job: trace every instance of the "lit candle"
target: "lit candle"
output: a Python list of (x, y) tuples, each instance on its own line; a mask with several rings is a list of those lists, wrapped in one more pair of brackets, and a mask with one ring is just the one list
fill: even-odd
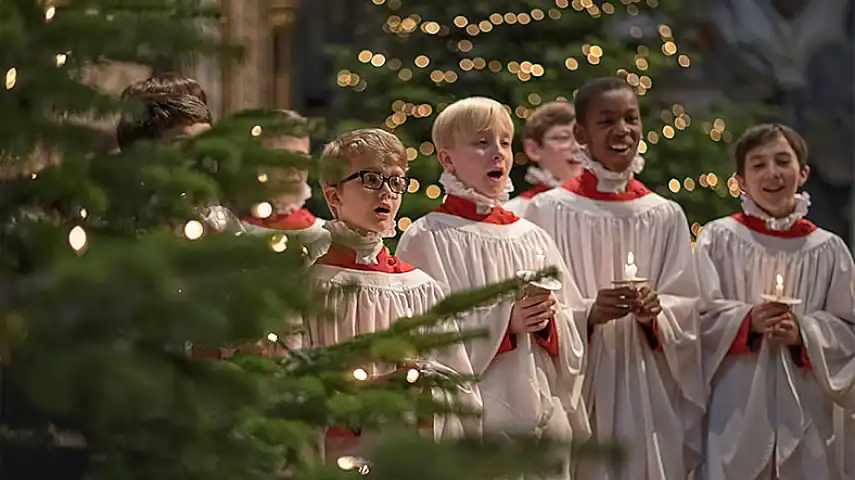
[(632, 252), (629, 252), (627, 256), (627, 262), (624, 268), (624, 272), (625, 280), (635, 280), (637, 273), (638, 269), (634, 262), (634, 257)]
[(783, 278), (781, 274), (777, 274), (776, 278), (776, 282), (775, 293), (776, 297), (779, 298), (783, 297), (784, 286), (783, 285)]

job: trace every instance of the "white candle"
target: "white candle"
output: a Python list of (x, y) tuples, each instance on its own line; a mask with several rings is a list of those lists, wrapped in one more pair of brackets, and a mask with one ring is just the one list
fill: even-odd
[(781, 274), (777, 274), (776, 278), (776, 282), (775, 293), (776, 297), (779, 298), (783, 297), (784, 286), (783, 285), (783, 278)]
[(625, 280), (635, 280), (637, 273), (638, 269), (634, 262), (634, 257), (632, 252), (629, 252), (627, 256), (627, 262), (624, 268), (624, 272)]

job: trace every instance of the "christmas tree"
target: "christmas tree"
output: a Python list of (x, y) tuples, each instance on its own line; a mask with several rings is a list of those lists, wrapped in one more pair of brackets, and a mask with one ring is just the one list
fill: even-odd
[[(606, 2), (585, 0), (534, 0), (502, 2), (483, 0), (457, 4), (418, 0), (372, 0), (365, 3), (353, 47), (333, 51), (338, 62), (337, 83), (342, 89), (342, 116), (359, 113), (342, 127), (346, 128), (355, 123), (381, 124), (408, 142), (412, 173), (421, 183), (403, 203), (399, 227), (403, 231), (411, 221), (438, 205), (442, 193), (436, 182), (440, 172), (429, 133), (437, 111), (454, 100), (474, 95), (492, 97), (506, 104), (517, 122), (517, 132), (533, 109), (548, 101), (572, 100), (575, 90), (592, 78), (617, 74), (634, 86), (641, 100), (645, 137), (639, 149), (648, 162), (639, 178), (663, 196), (673, 198), (684, 207), (695, 235), (703, 222), (733, 212), (738, 194), (727, 146), (742, 130), (749, 119), (735, 113), (731, 105), (721, 104), (705, 111), (689, 112), (666, 93), (675, 78), (688, 77), (694, 61), (690, 41), (680, 42), (679, 20), (683, 14), (680, 2), (664, 0)], [(518, 152), (513, 177), (518, 192), (526, 189), (523, 180), (527, 158)], [(673, 18), (675, 25), (656, 25), (656, 19)]]
[[(244, 353), (246, 345), (274, 348), (280, 337), (294, 333), (283, 319), (299, 315), (323, 316), (319, 293), (310, 289), (301, 247), (283, 239), (212, 234), (198, 219), (199, 208), (218, 202), (244, 204), (269, 198), (266, 185), (257, 177), (266, 168), (292, 166), (311, 168), (311, 160), (263, 148), (259, 139), (265, 132), (298, 134), (293, 125), (259, 110), (225, 119), (197, 137), (171, 142), (141, 142), (117, 153), (108, 152), (102, 127), (117, 115), (142, 116), (141, 105), (117, 100), (88, 83), (92, 71), (116, 61), (150, 65), (167, 58), (180, 62), (201, 55), (227, 54), (235, 50), (203, 35), (198, 27), (219, 14), (193, 0), (96, 0), (49, 3), (15, 0), (0, 4), (0, 65), (5, 73), (5, 87), (0, 93), (0, 156), (4, 173), (0, 193), (0, 277), (3, 283), (0, 305), (0, 446), (0, 479), (196, 479), (345, 478), (366, 467), (353, 460), (338, 465), (321, 465), (314, 448), (322, 431), (330, 425), (381, 426), (398, 434), (381, 442), (370, 466), (375, 478), (442, 478), (479, 479), (549, 468), (548, 447), (487, 442), (436, 445), (415, 435), (413, 416), (445, 408), (424, 399), (423, 388), (449, 388), (448, 382), (427, 376), (371, 383), (354, 374), (354, 366), (373, 361), (398, 363), (461, 338), (424, 332), (426, 327), (523, 287), (516, 281), (450, 297), (425, 317), (401, 320), (392, 330), (280, 358)], [(237, 351), (223, 361), (199, 360), (187, 353), (201, 346)]]

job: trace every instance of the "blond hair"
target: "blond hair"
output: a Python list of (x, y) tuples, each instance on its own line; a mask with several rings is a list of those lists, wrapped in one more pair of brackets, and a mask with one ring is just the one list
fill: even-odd
[(469, 97), (453, 103), (444, 109), (437, 117), (432, 128), (432, 139), (437, 149), (441, 149), (453, 146), (458, 137), (462, 135), (468, 135), (485, 130), (496, 125), (509, 129), (511, 136), (514, 132), (513, 122), (506, 108), (500, 103), (492, 99), (484, 97)]
[(320, 182), (324, 185), (333, 185), (341, 181), (343, 177), (347, 172), (347, 167), (359, 159), (367, 159), (382, 166), (397, 166), (407, 171), (408, 163), (405, 147), (395, 134), (376, 128), (368, 128), (351, 131), (341, 135), (326, 145), (321, 156), (320, 165), (321, 169)]

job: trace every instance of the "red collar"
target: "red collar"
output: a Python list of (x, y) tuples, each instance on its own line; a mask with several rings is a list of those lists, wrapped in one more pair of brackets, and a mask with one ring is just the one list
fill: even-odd
[(275, 214), (263, 219), (260, 219), (253, 216), (248, 216), (241, 219), (244, 222), (260, 227), (275, 230), (302, 230), (310, 227), (316, 222), (316, 217), (304, 208), (303, 208), (286, 215)]
[(743, 213), (737, 213), (732, 216), (733, 219), (750, 229), (761, 234), (782, 238), (799, 238), (804, 237), (812, 233), (818, 229), (816, 225), (810, 221), (805, 219), (800, 219), (795, 222), (789, 230), (783, 231), (772, 230), (767, 227), (763, 219), (753, 216), (747, 215)]
[(356, 254), (353, 250), (336, 243), (330, 245), (326, 254), (318, 259), (317, 264), (332, 266), (352, 270), (377, 272), (393, 274), (406, 273), (415, 270), (414, 267), (399, 259), (391, 255), (384, 245), (377, 258), (378, 264), (360, 264), (356, 263)]
[(521, 193), (519, 197), (527, 199), (530, 199), (541, 193), (551, 190), (552, 187), (546, 186), (548, 185), (539, 184), (528, 190)]
[(521, 219), (513, 213), (501, 207), (496, 206), (487, 214), (478, 214), (475, 202), (451, 195), (447, 195), (445, 201), (434, 211), (460, 217), (469, 220), (486, 223), (500, 225), (507, 225), (512, 224)]
[(630, 179), (627, 184), (625, 192), (601, 192), (597, 190), (598, 179), (594, 174), (587, 170), (581, 174), (571, 179), (562, 185), (563, 188), (573, 193), (593, 200), (604, 201), (616, 201), (618, 202), (636, 200), (652, 193), (644, 184), (634, 178)]

